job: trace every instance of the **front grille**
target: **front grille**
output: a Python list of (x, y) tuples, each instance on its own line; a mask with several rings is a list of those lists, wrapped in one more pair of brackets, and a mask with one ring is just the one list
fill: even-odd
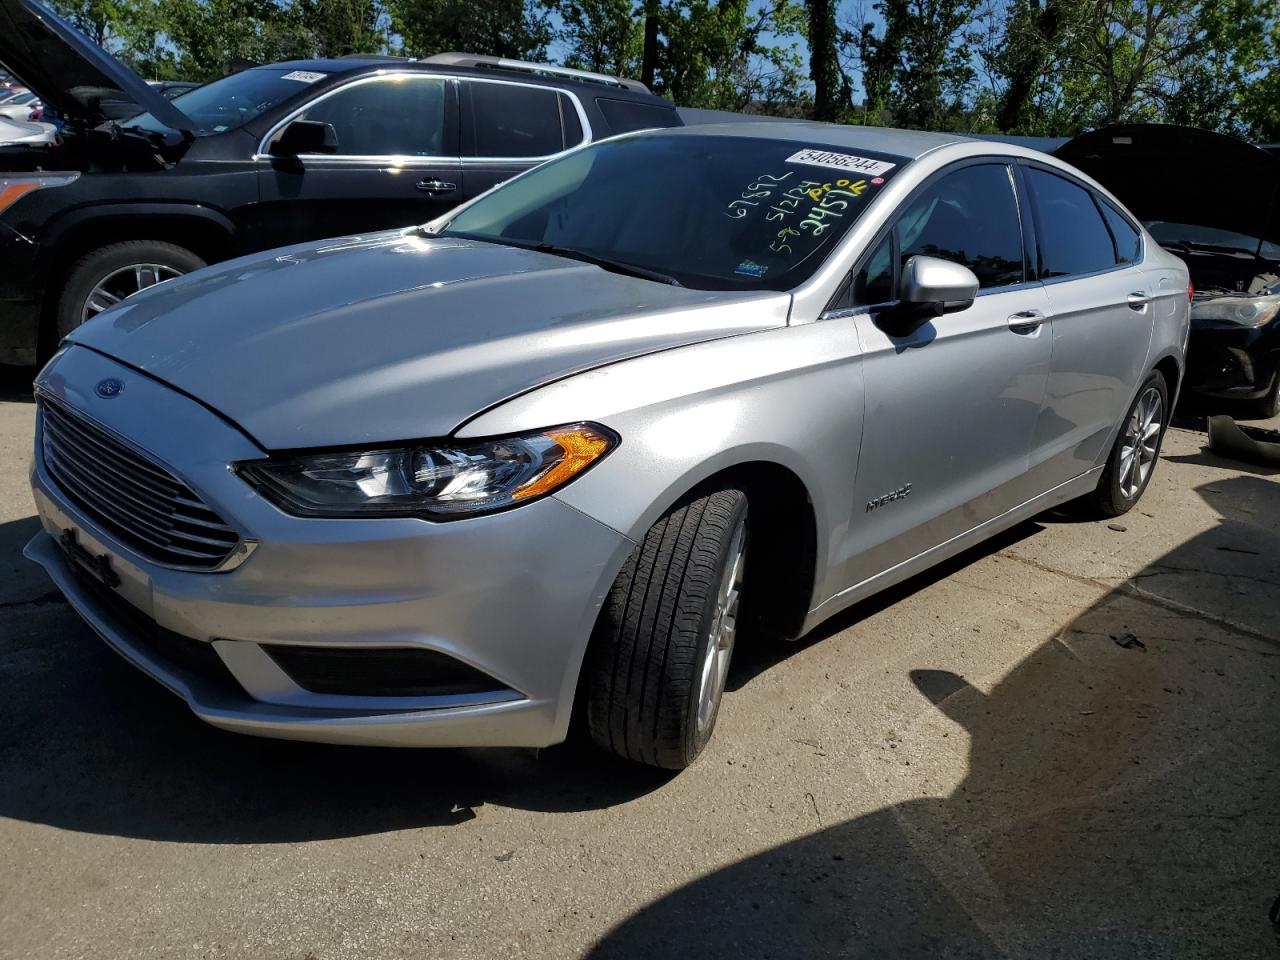
[(57, 401), (41, 396), (43, 463), (64, 494), (102, 527), (143, 556), (166, 565), (199, 569), (213, 569), (226, 560), (239, 541), (239, 534), (201, 500), (195, 492), (161, 466), (144, 457), (89, 420)]
[(444, 653), (420, 648), (389, 648), (365, 647), (345, 648), (263, 644), (262, 648), (302, 688), (314, 693), (355, 696), (387, 696), (420, 697), (479, 693), (503, 690), (503, 685), (488, 675)]
[(221, 685), (234, 683), (229, 672), (211, 643), (197, 640), (161, 627), (156, 621), (133, 606), (109, 588), (82, 572), (77, 564), (72, 564), (78, 582), (92, 592), (99, 602), (124, 628), (132, 645), (142, 650), (155, 660), (204, 680)]

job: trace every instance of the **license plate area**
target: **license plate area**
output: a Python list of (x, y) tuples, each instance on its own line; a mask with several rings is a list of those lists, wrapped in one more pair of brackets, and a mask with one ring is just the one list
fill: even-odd
[(58, 541), (64, 551), (81, 573), (88, 576), (105, 587), (112, 589), (119, 587), (121, 581), (117, 572), (113, 569), (110, 555), (105, 553), (96, 554), (80, 543), (78, 531), (72, 526), (63, 529)]

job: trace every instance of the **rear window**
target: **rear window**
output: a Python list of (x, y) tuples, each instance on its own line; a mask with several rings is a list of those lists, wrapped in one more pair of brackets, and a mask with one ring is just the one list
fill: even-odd
[(1110, 269), (1116, 265), (1116, 254), (1110, 233), (1089, 191), (1066, 179), (1037, 168), (1027, 170), (1039, 217), (1038, 237), (1041, 263), (1041, 280), (1092, 273)]
[[(461, 84), (464, 107), (463, 155), (473, 157), (506, 158), (537, 158), (559, 153), (566, 148), (566, 120), (573, 107), (568, 98), (549, 88), (498, 82), (465, 81)], [(576, 115), (571, 117), (569, 134), (575, 137), (567, 145), (573, 146), (582, 138)]]
[(597, 97), (595, 101), (614, 135), (652, 128), (667, 128), (681, 125), (674, 108), (645, 103)]

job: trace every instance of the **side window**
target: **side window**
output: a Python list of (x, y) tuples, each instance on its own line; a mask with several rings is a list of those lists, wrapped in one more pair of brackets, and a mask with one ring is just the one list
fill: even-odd
[[(572, 109), (572, 103), (553, 89), (505, 83), (504, 82), (463, 82), (466, 124), (463, 137), (463, 156), (506, 158), (535, 158), (557, 153), (565, 149), (565, 108)], [(576, 113), (572, 123), (577, 127)], [(578, 125), (578, 141), (582, 133)]]
[(343, 88), (306, 109), (299, 119), (331, 123), (337, 134), (339, 156), (411, 156), (436, 157), (444, 155), (444, 130), (446, 81), (440, 79), (392, 76)]
[(1091, 273), (1112, 268), (1116, 263), (1116, 251), (1109, 231), (1089, 191), (1067, 179), (1037, 168), (1028, 168), (1027, 173), (1038, 211), (1041, 278), (1045, 279)]
[(597, 97), (595, 102), (606, 120), (612, 133), (617, 134), (652, 128), (667, 128), (681, 125), (674, 108), (645, 103)]
[(1139, 258), (1141, 250), (1140, 234), (1125, 217), (1103, 198), (1095, 197), (1113, 238), (1116, 252), (1116, 263), (1127, 264), (1136, 262)]
[(1009, 168), (1003, 164), (983, 164), (965, 167), (943, 176), (910, 202), (896, 225), (901, 265), (913, 255), (926, 255), (964, 264), (978, 277), (980, 288), (985, 289), (1019, 283), (1025, 279), (1021, 223)]
[(892, 238), (887, 234), (853, 278), (852, 301), (853, 305), (868, 306), (887, 302), (894, 299), (894, 274), (892, 258)]

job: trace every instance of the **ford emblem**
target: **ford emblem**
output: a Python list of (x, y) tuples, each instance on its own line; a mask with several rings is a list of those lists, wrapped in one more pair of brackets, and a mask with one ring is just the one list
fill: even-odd
[(109, 399), (117, 397), (124, 390), (124, 382), (116, 378), (107, 378), (100, 381), (96, 384), (95, 391), (102, 398)]

